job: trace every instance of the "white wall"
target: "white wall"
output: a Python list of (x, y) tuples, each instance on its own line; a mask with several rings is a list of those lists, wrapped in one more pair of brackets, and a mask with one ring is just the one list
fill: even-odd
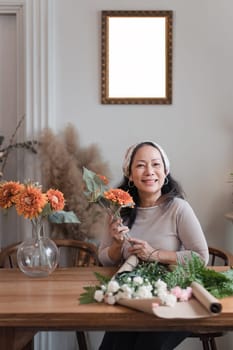
[[(111, 0), (53, 0), (54, 63), (54, 115), (56, 119), (54, 129), (61, 130), (69, 121), (76, 126), (83, 144), (97, 143), (101, 148), (104, 158), (109, 161), (113, 175), (113, 185), (121, 178), (121, 163), (126, 148), (133, 143), (144, 140), (154, 140), (162, 145), (170, 157), (173, 175), (181, 182), (189, 200), (199, 218), (208, 240), (209, 244), (216, 244), (233, 251), (233, 242), (226, 227), (229, 223), (224, 219), (224, 213), (232, 210), (232, 186), (227, 182), (229, 172), (233, 170), (233, 100), (232, 77), (233, 47), (232, 42), (233, 2), (226, 0), (197, 0), (193, 1), (181, 0)], [(100, 60), (101, 10), (120, 10), (174, 10), (173, 39), (173, 105), (100, 105)], [(200, 345), (197, 340), (187, 340), (180, 348), (200, 349)], [(221, 349), (228, 349), (232, 340), (229, 335), (221, 345)]]
[[(121, 177), (121, 163), (126, 148), (133, 143), (142, 140), (153, 140), (159, 143), (166, 149), (171, 161), (173, 175), (181, 182), (189, 199), (201, 222), (210, 244), (226, 245), (224, 212), (232, 210), (232, 186), (227, 182), (229, 173), (233, 168), (233, 105), (232, 72), (233, 50), (232, 41), (233, 3), (228, 0), (198, 0), (194, 1), (178, 0), (169, 1), (159, 0), (120, 0), (116, 1), (102, 0), (87, 0), (83, 1), (71, 0), (54, 0), (54, 96), (54, 112), (57, 130), (62, 129), (68, 121), (75, 125), (80, 135), (83, 144), (97, 143), (101, 148), (104, 158), (110, 162), (115, 185)], [(100, 100), (100, 22), (101, 10), (169, 9), (174, 11), (173, 60), (173, 105), (101, 105)]]

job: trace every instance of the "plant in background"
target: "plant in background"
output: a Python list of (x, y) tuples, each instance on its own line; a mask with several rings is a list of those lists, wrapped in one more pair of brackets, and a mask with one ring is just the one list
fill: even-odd
[(8, 157), (11, 151), (19, 148), (28, 150), (35, 154), (37, 153), (37, 151), (34, 146), (38, 144), (38, 142), (36, 141), (15, 142), (14, 141), (17, 132), (21, 125), (24, 120), (25, 116), (22, 116), (22, 117), (19, 121), (11, 137), (8, 145), (4, 147), (2, 147), (4, 142), (5, 137), (2, 135), (0, 137), (0, 181), (3, 177), (4, 171), (7, 163)]
[(66, 208), (75, 212), (81, 222), (79, 225), (59, 225), (53, 226), (53, 238), (63, 237), (81, 240), (91, 239), (97, 240), (102, 234), (103, 227), (105, 220), (105, 216), (99, 205), (93, 205), (89, 202), (84, 193), (83, 166), (91, 169), (99, 174), (104, 174), (110, 178), (111, 174), (108, 163), (102, 158), (100, 149), (97, 144), (91, 144), (85, 146), (81, 144), (79, 133), (74, 124), (68, 124), (60, 132), (55, 133), (50, 129), (44, 129), (38, 137), (39, 146), (38, 149), (38, 159), (40, 164), (41, 176), (43, 180), (43, 185), (47, 188), (54, 187), (62, 191), (66, 200)]

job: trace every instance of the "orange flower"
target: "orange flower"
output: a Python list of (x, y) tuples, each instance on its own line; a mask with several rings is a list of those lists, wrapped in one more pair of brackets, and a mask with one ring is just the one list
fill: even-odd
[(17, 194), (24, 188), (24, 186), (18, 182), (9, 181), (9, 182), (2, 183), (0, 186), (0, 207), (5, 209), (11, 207), (14, 203), (14, 199)]
[(63, 210), (65, 203), (64, 195), (61, 191), (53, 189), (49, 189), (46, 193), (42, 192), (42, 188), (38, 182), (31, 182), (22, 183), (10, 181), (8, 182), (0, 182), (0, 208), (6, 209), (14, 206), (18, 215), (22, 215), (25, 219), (30, 219), (33, 225), (42, 224), (43, 219), (47, 217), (49, 221), (57, 224), (70, 222), (75, 223), (81, 223), (73, 211), (66, 212)]
[(113, 204), (121, 206), (128, 206), (133, 207), (134, 205), (133, 199), (129, 193), (123, 190), (119, 189), (111, 189), (105, 192), (104, 193), (104, 198), (113, 202)]
[(47, 194), (48, 200), (51, 206), (52, 210), (63, 210), (65, 203), (65, 202), (63, 194), (59, 190), (49, 189), (46, 194)]
[(32, 219), (39, 216), (47, 202), (47, 198), (46, 194), (42, 193), (41, 189), (38, 187), (34, 186), (31, 184), (26, 186), (25, 186), (24, 190), (19, 193), (15, 198), (15, 202), (16, 210), (19, 215), (23, 215), (26, 218)]
[(109, 181), (107, 177), (103, 175), (97, 174), (97, 175), (102, 182), (106, 185), (110, 182)]

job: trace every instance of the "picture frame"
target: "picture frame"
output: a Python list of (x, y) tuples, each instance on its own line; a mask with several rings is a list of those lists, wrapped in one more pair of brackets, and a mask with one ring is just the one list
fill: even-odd
[(101, 104), (172, 104), (172, 41), (173, 11), (159, 11), (102, 11), (101, 28)]

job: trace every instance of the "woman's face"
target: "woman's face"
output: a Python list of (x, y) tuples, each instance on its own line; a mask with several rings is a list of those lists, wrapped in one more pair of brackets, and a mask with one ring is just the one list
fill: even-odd
[(137, 188), (139, 193), (150, 194), (156, 193), (160, 195), (161, 193), (161, 189), (164, 183), (166, 175), (164, 166), (162, 158), (160, 153), (155, 147), (148, 145), (144, 145), (136, 151), (131, 166), (131, 173), (129, 179), (134, 182), (134, 184)]

